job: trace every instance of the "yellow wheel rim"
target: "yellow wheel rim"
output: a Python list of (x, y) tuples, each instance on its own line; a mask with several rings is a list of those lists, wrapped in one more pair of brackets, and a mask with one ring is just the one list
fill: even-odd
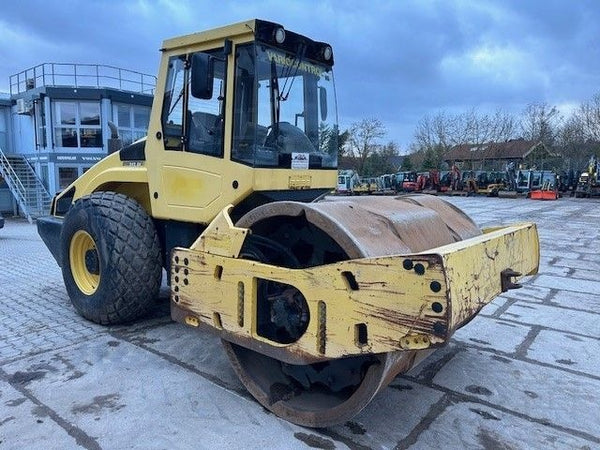
[[(83, 230), (79, 230), (72, 237), (69, 250), (69, 255), (71, 272), (74, 280), (79, 289), (86, 295), (91, 295), (95, 293), (98, 287), (100, 279), (100, 272), (98, 255), (95, 243), (90, 234)], [(94, 265), (94, 261), (96, 268), (90, 267)]]

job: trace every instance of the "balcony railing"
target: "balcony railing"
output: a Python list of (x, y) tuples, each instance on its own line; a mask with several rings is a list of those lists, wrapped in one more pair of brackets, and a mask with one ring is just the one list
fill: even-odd
[(110, 88), (139, 93), (153, 94), (156, 84), (156, 76), (112, 66), (92, 64), (52, 63), (44, 63), (10, 76), (10, 95), (18, 94), (28, 90), (44, 86), (65, 86), (77, 88), (89, 87), (94, 88)]

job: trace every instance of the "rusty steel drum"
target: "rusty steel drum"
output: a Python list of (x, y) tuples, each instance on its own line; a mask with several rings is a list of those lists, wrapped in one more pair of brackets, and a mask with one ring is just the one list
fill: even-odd
[[(357, 258), (419, 252), (482, 234), (475, 223), (459, 209), (447, 202), (430, 195), (411, 195), (394, 198), (382, 197), (332, 198), (316, 203), (277, 202), (264, 205), (249, 212), (238, 221), (237, 225), (252, 229), (253, 235), (263, 236), (286, 248), (295, 267), (308, 267)], [(432, 350), (408, 351), (364, 355), (305, 365), (291, 365), (223, 340), (228, 356), (236, 373), (249, 392), (265, 407), (286, 420), (303, 426), (324, 427), (345, 422), (362, 410), (380, 390), (387, 386), (398, 374), (406, 372), (428, 355)]]

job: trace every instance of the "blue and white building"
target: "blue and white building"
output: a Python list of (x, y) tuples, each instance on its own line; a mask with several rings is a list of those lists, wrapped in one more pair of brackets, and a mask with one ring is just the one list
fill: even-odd
[(115, 67), (101, 65), (44, 63), (10, 76), (10, 93), (0, 94), (0, 211), (20, 214), (32, 219), (47, 212), (51, 196), (68, 185), (108, 153), (112, 125), (116, 128), (124, 146), (146, 135), (156, 80), (154, 76)]

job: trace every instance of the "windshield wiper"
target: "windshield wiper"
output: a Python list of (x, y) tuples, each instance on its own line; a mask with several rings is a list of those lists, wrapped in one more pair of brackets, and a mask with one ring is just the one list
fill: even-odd
[[(280, 105), (282, 101), (286, 101), (288, 98), (295, 79), (297, 75), (304, 56), (306, 47), (301, 44), (295, 57), (295, 64), (288, 66), (282, 75), (284, 79), (284, 84), (281, 90), (279, 88), (279, 79), (277, 75), (277, 66), (275, 60), (271, 60), (271, 77), (270, 88), (271, 116), (272, 126), (275, 132), (277, 131), (277, 125), (280, 120)], [(292, 76), (292, 70), (294, 71)]]
[[(287, 73), (284, 74), (285, 80), (284, 85), (282, 89), (281, 100), (286, 101), (291, 91), (291, 90), (304, 56), (306, 47), (301, 44), (295, 57), (296, 64), (293, 75), (291, 75), (292, 70), (293, 66), (289, 66)], [(288, 87), (287, 85), (288, 81), (290, 82)], [(286, 91), (286, 86), (287, 88), (287, 94)]]

